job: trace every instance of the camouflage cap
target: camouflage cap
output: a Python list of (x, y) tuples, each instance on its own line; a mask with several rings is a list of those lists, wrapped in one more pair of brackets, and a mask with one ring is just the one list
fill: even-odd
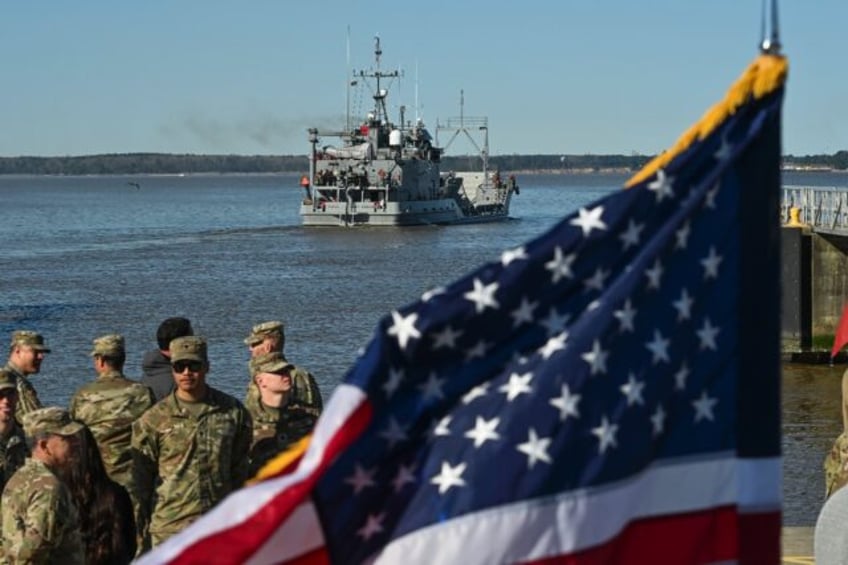
[(280, 352), (271, 352), (257, 357), (251, 360), (251, 368), (254, 374), (263, 373), (275, 373), (280, 374), (295, 367), (288, 362)]
[(0, 390), (7, 389), (16, 389), (16, 378), (15, 374), (5, 368), (0, 370)]
[(204, 363), (208, 363), (207, 352), (207, 343), (204, 337), (196, 336), (184, 336), (175, 339), (170, 342), (169, 347), (172, 365), (175, 361), (188, 360), (200, 361)]
[(51, 350), (45, 345), (43, 336), (35, 331), (25, 330), (19, 330), (12, 333), (11, 346), (27, 346), (37, 351), (41, 351), (48, 354)]
[(53, 434), (65, 436), (73, 435), (78, 432), (83, 428), (83, 424), (72, 420), (68, 411), (60, 407), (54, 406), (39, 409), (26, 413), (23, 417), (23, 425), (25, 433), (28, 437), (33, 437), (40, 434)]
[(250, 334), (245, 338), (244, 343), (251, 346), (261, 343), (265, 338), (271, 335), (283, 335), (284, 329), (284, 324), (280, 321), (268, 321), (253, 326)]
[(92, 356), (98, 355), (111, 357), (123, 355), (125, 354), (125, 341), (122, 335), (116, 334), (110, 334), (93, 339), (93, 349), (90, 354)]

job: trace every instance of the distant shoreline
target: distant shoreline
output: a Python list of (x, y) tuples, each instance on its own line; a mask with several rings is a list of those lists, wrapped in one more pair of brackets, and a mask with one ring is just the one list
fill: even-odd
[[(206, 155), (135, 153), (80, 156), (40, 157), (25, 156), (15, 157), (0, 157), (0, 175), (55, 175), (59, 176), (122, 175), (272, 174), (288, 173), (305, 174), (310, 167), (306, 155), (252, 155)], [(492, 155), (489, 159), (489, 168), (515, 174), (633, 174), (641, 169), (654, 157), (647, 155), (595, 155), (530, 154), (526, 155)], [(783, 156), (783, 171), (848, 173), (848, 150), (830, 156), (823, 155), (798, 157)], [(463, 155), (456, 156), (444, 155), (441, 161), (442, 170), (466, 171), (479, 169), (481, 165), (479, 156)]]

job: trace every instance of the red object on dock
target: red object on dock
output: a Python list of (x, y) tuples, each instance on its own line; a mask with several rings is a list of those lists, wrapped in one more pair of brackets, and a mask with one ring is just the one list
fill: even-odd
[(835, 357), (839, 351), (848, 341), (848, 303), (844, 307), (834, 338), (834, 342), (831, 353), (831, 358)]

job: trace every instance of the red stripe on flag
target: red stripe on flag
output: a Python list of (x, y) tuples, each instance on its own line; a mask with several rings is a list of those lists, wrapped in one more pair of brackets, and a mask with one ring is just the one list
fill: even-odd
[[(184, 549), (169, 562), (174, 565), (182, 565), (215, 563), (243, 563), (259, 550), (268, 539), (289, 517), (308, 495), (325, 470), (340, 452), (347, 448), (366, 428), (372, 417), (372, 409), (370, 403), (364, 401), (335, 432), (332, 438), (328, 441), (319, 463), (313, 471), (300, 482), (290, 486), (273, 497), (268, 503), (249, 518), (231, 527), (206, 537), (199, 537), (195, 542)], [(304, 563), (320, 563), (320, 561), (307, 561)], [(301, 557), (308, 556), (315, 552), (310, 552)]]
[(737, 561), (741, 564), (780, 563), (780, 513), (749, 515), (738, 515), (736, 506), (713, 509), (709, 511), (660, 517), (635, 521), (630, 524), (615, 538), (604, 544), (578, 553), (525, 562), (534, 565), (601, 565), (635, 563), (649, 563), (653, 565), (704, 564), (726, 561)]
[(780, 512), (763, 512), (761, 513), (746, 513), (739, 516), (740, 525), (739, 529), (740, 535), (739, 563), (744, 565), (766, 563), (781, 563), (781, 545), (782, 517)]

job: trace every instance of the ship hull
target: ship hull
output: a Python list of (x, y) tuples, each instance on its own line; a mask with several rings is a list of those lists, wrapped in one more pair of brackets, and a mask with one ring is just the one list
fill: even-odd
[(503, 221), (509, 219), (508, 207), (495, 207), (489, 210), (479, 210), (472, 214), (465, 214), (453, 199), (440, 199), (436, 200), (398, 203), (388, 203), (383, 206), (364, 203), (324, 202), (314, 205), (308, 201), (300, 205), (300, 214), (303, 226), (390, 226), (447, 225)]

